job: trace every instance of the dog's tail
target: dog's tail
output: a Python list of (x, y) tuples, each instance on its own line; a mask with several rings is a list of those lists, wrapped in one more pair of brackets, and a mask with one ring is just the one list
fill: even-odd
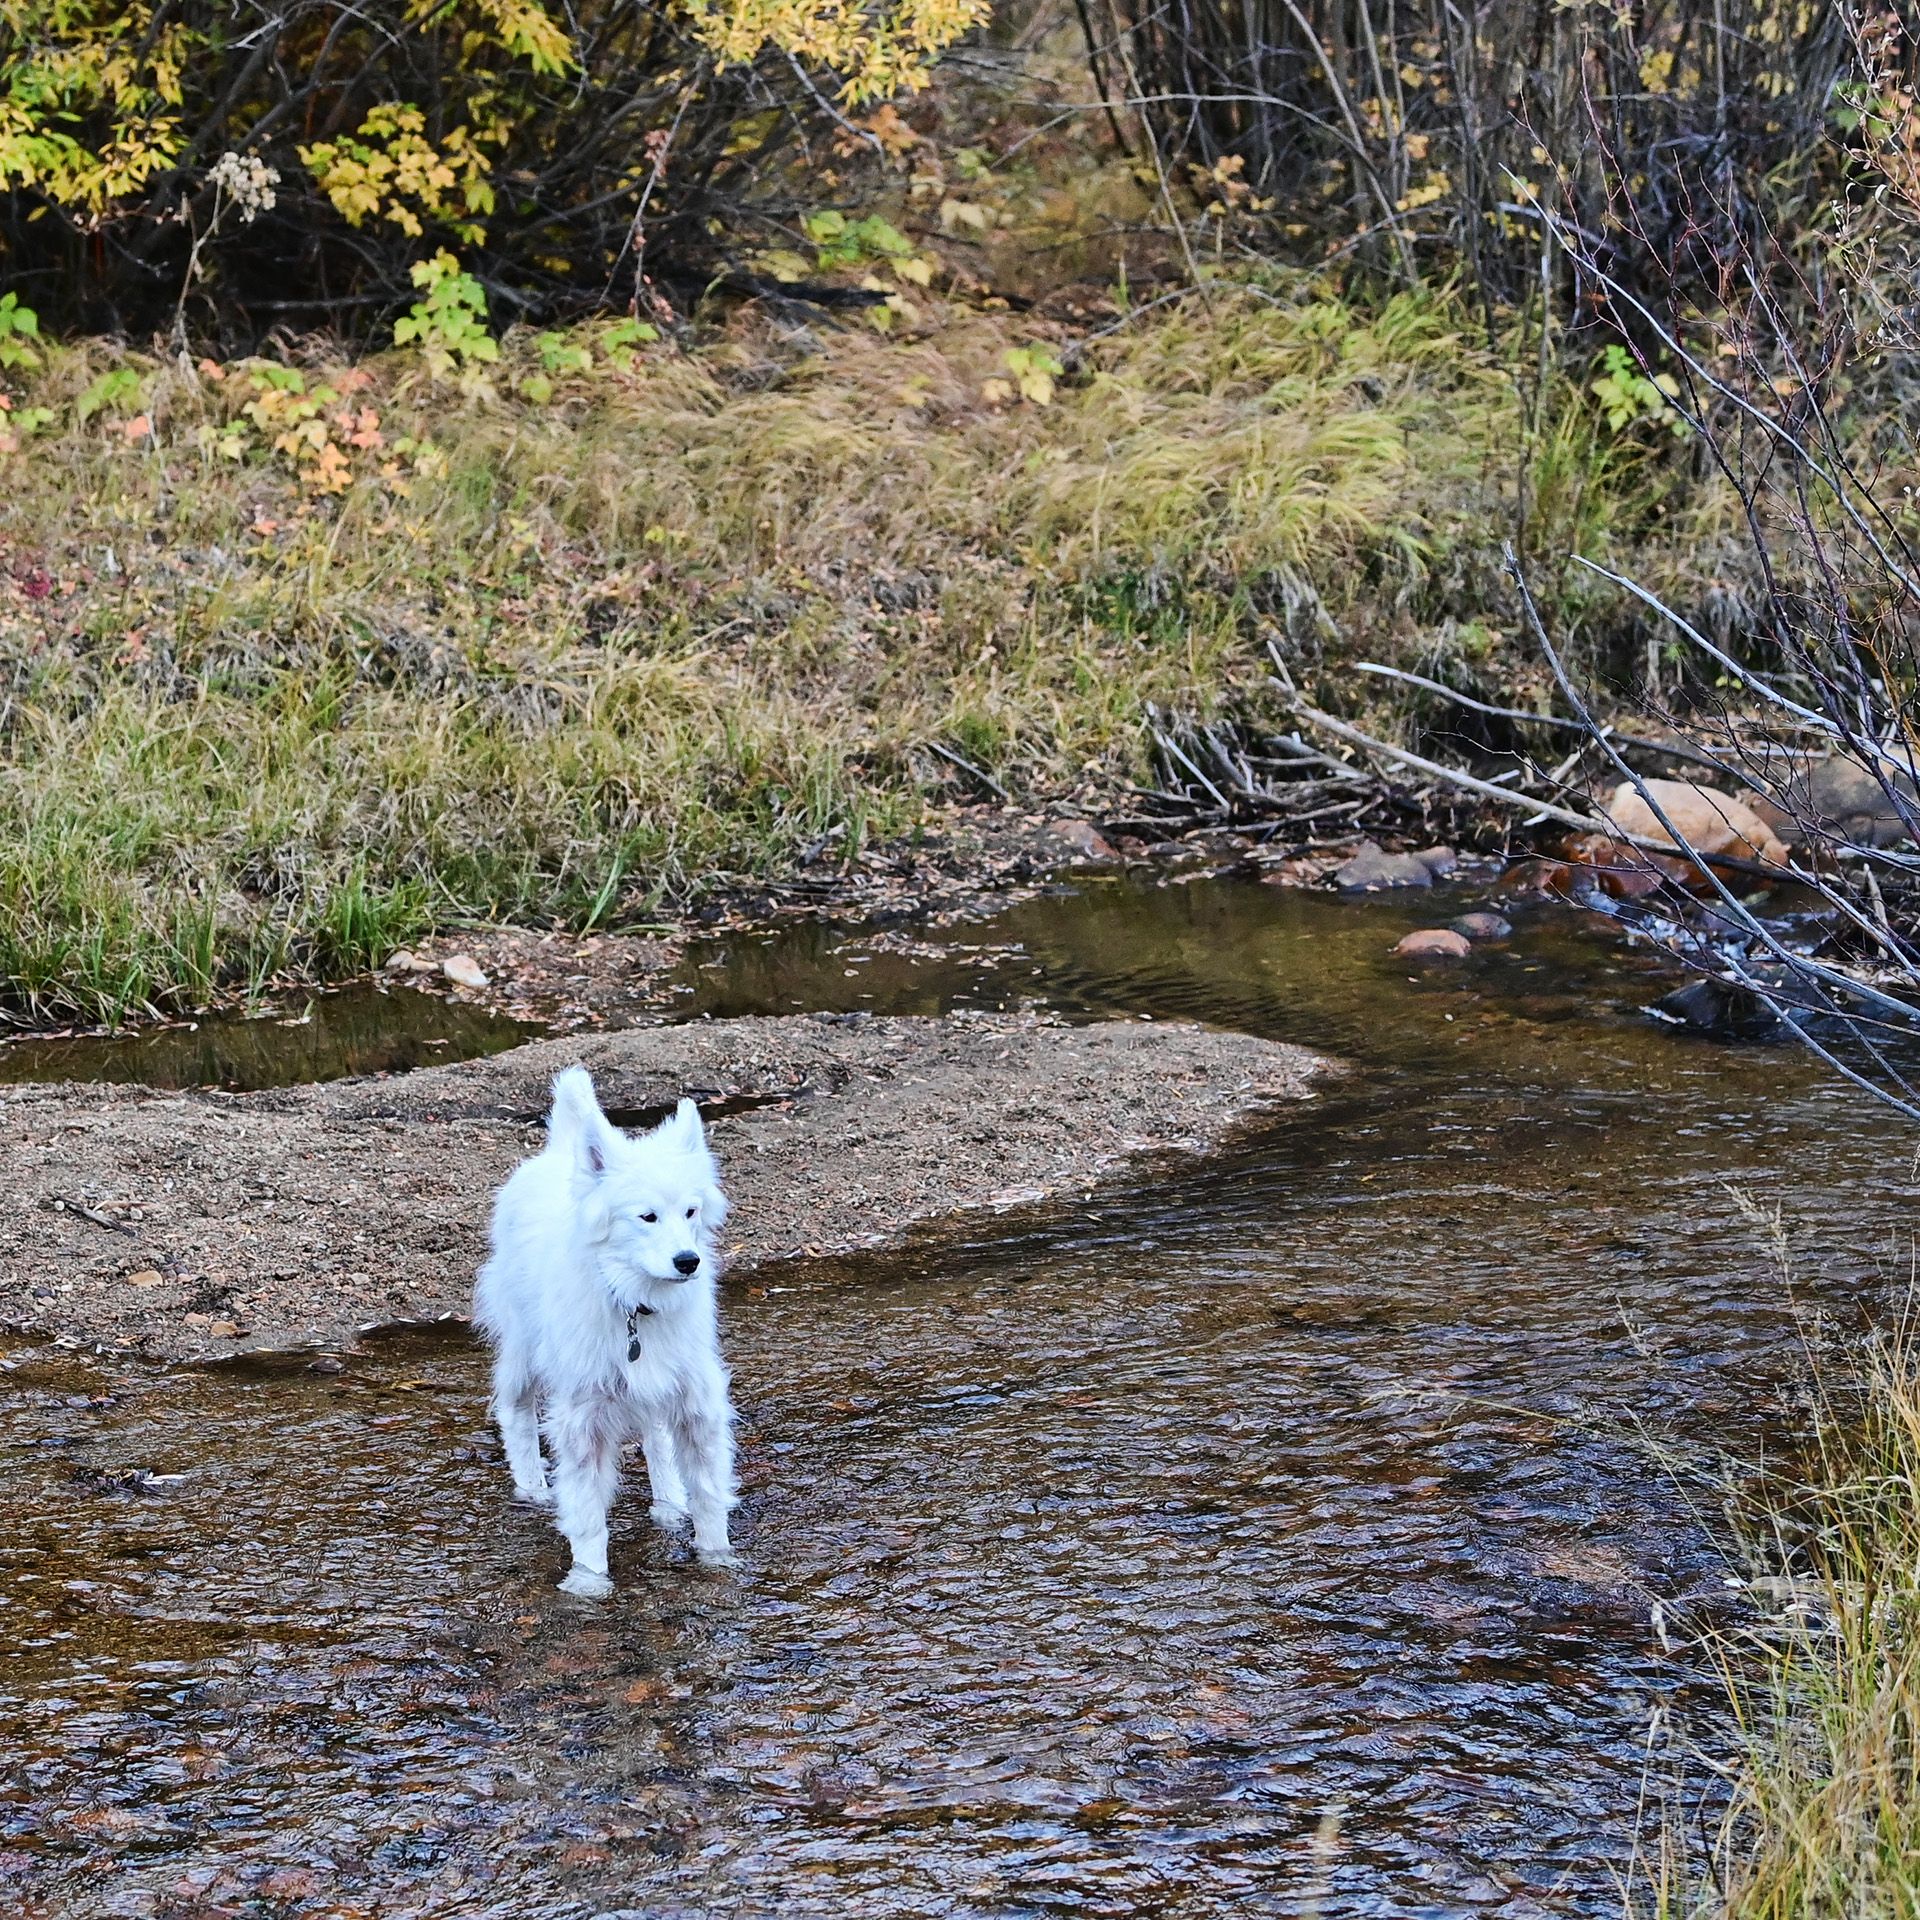
[(578, 1065), (563, 1070), (554, 1080), (548, 1128), (549, 1145), (569, 1154), (580, 1171), (596, 1179), (605, 1171), (615, 1133), (599, 1105), (590, 1075)]

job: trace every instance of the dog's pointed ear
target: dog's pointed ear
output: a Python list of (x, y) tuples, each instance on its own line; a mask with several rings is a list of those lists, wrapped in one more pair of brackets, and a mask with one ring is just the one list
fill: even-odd
[(707, 1141), (704, 1123), (697, 1105), (691, 1098), (683, 1097), (677, 1103), (674, 1113), (662, 1122), (658, 1131), (663, 1140), (684, 1151), (695, 1152), (706, 1149)]
[(611, 1153), (613, 1130), (599, 1106), (590, 1077), (584, 1068), (577, 1066), (566, 1069), (553, 1082), (553, 1097), (548, 1126), (549, 1142), (569, 1154), (579, 1172), (595, 1181), (605, 1172)]

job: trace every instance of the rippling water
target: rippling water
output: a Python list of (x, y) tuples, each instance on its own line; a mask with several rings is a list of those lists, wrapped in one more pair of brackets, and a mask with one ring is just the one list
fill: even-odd
[(107, 1372), (71, 1356), (18, 1351), (0, 1415), (0, 1627), (14, 1651), (0, 1670), (0, 1886), (26, 1914), (414, 1916), (1499, 1914), (1616, 1913), (1655, 1704), (1687, 1705), (1687, 1668), (1663, 1650), (1650, 1609), (1718, 1591), (1725, 1571), (1689, 1496), (1650, 1443), (1690, 1459), (1761, 1444), (1796, 1347), (1795, 1311), (1729, 1188), (1782, 1208), (1808, 1259), (1800, 1306), (1857, 1300), (1914, 1200), (1911, 1143), (1783, 1049), (1730, 1050), (1655, 1027), (1636, 1010), (1661, 989), (1643, 961), (1556, 913), (1461, 969), (1411, 980), (1386, 951), (1419, 909), (1211, 883), (1093, 886), (948, 934), (853, 940), (806, 933), (695, 957), (689, 976), (712, 1011), (1042, 1003), (1075, 1014), (1197, 1015), (1343, 1052), (1360, 1071), (1232, 1157), (964, 1244), (770, 1275), (727, 1301), (743, 1433), (745, 1572), (698, 1571), (624, 1509), (612, 1606), (588, 1610), (552, 1592), (564, 1551), (539, 1519), (515, 1511), (482, 1418), (483, 1367), (456, 1332), (379, 1340), (338, 1371)]

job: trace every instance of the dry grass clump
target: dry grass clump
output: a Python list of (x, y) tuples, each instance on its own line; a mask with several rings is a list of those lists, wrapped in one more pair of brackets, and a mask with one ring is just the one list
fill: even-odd
[(1151, 320), (1095, 346), (1049, 402), (988, 397), (1025, 338), (1009, 318), (971, 317), (916, 345), (851, 331), (776, 342), (741, 334), (695, 354), (610, 347), (605, 331), (511, 338), (487, 393), (434, 387), (400, 355), (346, 368), (317, 353), (294, 371), (254, 361), (196, 370), (92, 347), (57, 352), (15, 395), (52, 417), (8, 456), (0, 544), (0, 1006), (31, 1020), (193, 1004), (270, 974), (351, 972), (432, 923), (471, 915), (584, 925), (643, 916), (732, 876), (775, 873), (824, 841), (841, 854), (905, 825), (951, 770), (922, 749), (937, 741), (1029, 791), (1133, 769), (1145, 701), (1211, 709), (1255, 666), (1248, 608), (1264, 581), (1295, 573), (1339, 598), (1370, 564), (1406, 577), (1465, 523), (1509, 411), (1491, 369), (1461, 342), (1444, 301), (1399, 299), (1378, 311), (1220, 293), (1209, 312)]
[(1731, 1724), (1727, 1811), (1704, 1847), (1685, 1820), (1670, 1818), (1644, 1871), (1646, 1911), (1700, 1920), (1893, 1920), (1920, 1913), (1920, 1340), (1911, 1319), (1868, 1340), (1817, 1377), (1809, 1448), (1795, 1476), (1771, 1484), (1751, 1537), (1754, 1562), (1766, 1569), (1750, 1586), (1763, 1618), (1744, 1630), (1718, 1633), (1707, 1644)]

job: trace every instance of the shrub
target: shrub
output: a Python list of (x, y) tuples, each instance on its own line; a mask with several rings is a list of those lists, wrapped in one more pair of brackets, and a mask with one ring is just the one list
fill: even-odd
[(835, 123), (924, 78), (933, 55), (982, 17), (985, 0), (584, 0), (563, 9), (556, 0), (187, 0), (110, 6), (103, 0), (0, 0), (0, 270), (52, 324), (139, 332), (172, 316), (233, 346), (274, 326), (363, 325), (409, 304), (411, 268), (446, 251), (512, 314), (630, 304), (664, 257), (687, 266), (712, 249), (710, 222), (777, 189), (776, 157), (806, 120)]
[[(1465, 265), (1494, 310), (1531, 299), (1555, 265), (1530, 206), (1544, 202), (1593, 235), (1631, 279), (1640, 263), (1686, 264), (1709, 291), (1733, 241), (1768, 225), (1800, 228), (1811, 245), (1820, 238), (1808, 209), (1844, 176), (1841, 151), (1826, 141), (1853, 61), (1847, 9), (1776, 0), (1685, 0), (1649, 7), (1539, 6), (1503, 0), (1465, 11), (1437, 0), (1374, 12), (1334, 0), (1222, 9), (1118, 0), (1112, 14), (1088, 20), (1094, 71), (1120, 125), (1123, 100), (1143, 119), (1203, 214), (1285, 253), (1325, 242), (1405, 276)], [(1897, 65), (1910, 82), (1917, 48), (1907, 0)]]

